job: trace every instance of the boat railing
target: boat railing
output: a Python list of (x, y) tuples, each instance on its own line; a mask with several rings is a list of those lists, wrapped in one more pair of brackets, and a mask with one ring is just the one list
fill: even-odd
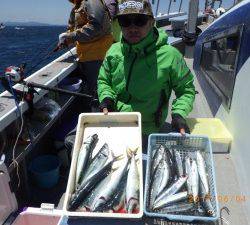
[[(175, 13), (178, 12), (180, 13), (182, 9), (182, 6), (183, 0), (178, 1), (176, 0), (169, 0), (166, 5), (168, 6), (167, 10), (167, 14), (170, 14), (173, 10), (173, 4), (172, 4), (173, 2), (177, 4), (175, 4), (175, 9), (177, 8), (178, 10), (174, 10)], [(157, 0), (156, 2), (155, 15), (157, 16), (159, 12), (160, 1), (162, 0)], [(155, 4), (155, 0), (152, 0), (152, 4), (154, 5)]]
[[(168, 6), (167, 7), (167, 15), (174, 13), (188, 12), (187, 11), (187, 7), (186, 9), (182, 8), (186, 6), (183, 6), (183, 0), (167, 0), (169, 1), (164, 0), (164, 5)], [(204, 13), (208, 7), (214, 6), (223, 7), (224, 5), (224, 4), (223, 0), (206, 0), (204, 5)], [(156, 17), (159, 13), (159, 9), (161, 0), (151, 0), (152, 5), (155, 5), (156, 2), (155, 12), (154, 12)], [(230, 8), (242, 1), (243, 0), (231, 0)], [(200, 9), (202, 10), (203, 6), (200, 6)], [(201, 5), (201, 0), (200, 3)], [(173, 4), (174, 3), (176, 4)]]

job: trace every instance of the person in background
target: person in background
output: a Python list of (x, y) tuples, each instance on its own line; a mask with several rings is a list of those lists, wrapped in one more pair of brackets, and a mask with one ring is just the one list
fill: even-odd
[[(78, 64), (81, 74), (81, 78), (86, 82), (88, 90), (88, 94), (92, 95), (95, 100), (97, 98), (96, 87), (97, 79), (100, 67), (107, 51), (114, 41), (111, 31), (111, 17), (109, 10), (113, 10), (113, 13), (116, 13), (115, 9), (116, 5), (111, 3), (114, 0), (110, 0), (109, 9), (105, 3), (106, 0), (68, 0), (75, 5), (74, 6), (70, 14), (68, 25), (68, 31), (59, 35), (59, 41), (58, 46), (68, 46), (76, 42), (76, 49), (79, 60)], [(76, 133), (76, 128), (75, 128), (67, 134), (64, 140), (66, 148), (70, 151), (72, 150), (74, 144)], [(92, 100), (89, 106), (89, 111), (94, 111), (98, 110), (97, 102)]]
[(172, 107), (172, 130), (183, 134), (189, 131), (185, 119), (192, 109), (195, 96), (194, 78), (191, 72), (187, 66), (181, 53), (175, 48), (167, 44), (167, 34), (162, 30), (158, 30), (154, 25), (154, 20), (151, 5), (147, 0), (123, 0), (118, 4), (119, 10), (117, 16), (122, 32), (122, 38), (120, 42), (113, 44), (107, 53), (100, 70), (98, 80), (98, 96), (101, 110), (106, 115), (109, 111), (130, 112), (140, 112), (142, 116), (142, 130), (144, 138), (151, 133), (159, 132), (167, 117), (168, 111), (168, 103), (172, 90), (175, 92), (176, 98), (173, 102)]
[(114, 41), (113, 37), (111, 33), (111, 23), (110, 19), (109, 14), (102, 0), (68, 0), (75, 5), (74, 6), (70, 14), (68, 25), (68, 32), (63, 33), (59, 35), (59, 41), (58, 45), (67, 46), (73, 43), (76, 43), (76, 48), (79, 59), (79, 67), (82, 75), (87, 84), (89, 94), (95, 95), (96, 89), (96, 83), (99, 70), (105, 55), (107, 51)]

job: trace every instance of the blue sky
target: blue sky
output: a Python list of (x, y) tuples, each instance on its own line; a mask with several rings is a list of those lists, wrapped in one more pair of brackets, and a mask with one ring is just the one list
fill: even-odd
[[(66, 25), (69, 16), (71, 5), (67, 0), (0, 0), (0, 22), (5, 21), (21, 22), (32, 21), (47, 23), (52, 24), (61, 24)], [(168, 8), (168, 0), (161, 0), (160, 8), (159, 12), (166, 13)], [(223, 0), (223, 6), (227, 8), (231, 6), (234, 0)], [(176, 3), (172, 2), (172, 10), (177, 10), (180, 0), (176, 0)], [(187, 8), (189, 0), (183, 0), (183, 8)], [(200, 0), (200, 8), (204, 7), (204, 0)], [(154, 1), (157, 2), (157, 0)]]
[(71, 4), (68, 0), (0, 0), (0, 22), (3, 21), (19, 22), (24, 21), (24, 22), (28, 21), (32, 21), (41, 22), (52, 24), (67, 24), (68, 17), (70, 12)]

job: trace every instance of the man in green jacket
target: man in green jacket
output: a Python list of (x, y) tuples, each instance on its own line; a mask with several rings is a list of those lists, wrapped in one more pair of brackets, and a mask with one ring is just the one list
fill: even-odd
[(119, 9), (117, 17), (122, 30), (122, 38), (120, 42), (113, 44), (107, 53), (99, 73), (98, 82), (98, 93), (101, 109), (106, 115), (109, 111), (132, 112), (140, 112), (142, 116), (142, 130), (144, 135), (148, 135), (151, 133), (159, 132), (167, 117), (169, 100), (172, 90), (174, 90), (176, 98), (173, 102), (172, 109), (172, 125), (173, 131), (184, 133), (189, 131), (185, 119), (192, 109), (195, 96), (195, 90), (193, 82), (193, 76), (186, 64), (182, 56), (177, 49), (167, 44), (167, 34), (161, 30), (157, 30), (154, 26), (154, 20), (151, 5), (147, 0), (122, 0), (119, 4)]

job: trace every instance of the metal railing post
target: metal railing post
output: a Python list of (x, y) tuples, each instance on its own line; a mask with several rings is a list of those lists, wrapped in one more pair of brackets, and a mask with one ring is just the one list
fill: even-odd
[(172, 0), (169, 1), (168, 14), (170, 13), (171, 3), (172, 5)]
[(157, 0), (156, 12), (155, 16), (157, 17), (158, 13), (160, 0)]
[[(189, 34), (195, 34), (196, 32), (196, 28), (198, 15), (199, 5), (199, 0), (190, 0), (189, 2), (189, 6), (188, 17), (186, 31)], [(190, 46), (186, 45), (185, 50), (185, 57), (189, 58), (193, 58), (194, 46)]]
[(182, 7), (183, 0), (181, 0), (180, 2), (179, 9), (179, 13), (181, 11), (181, 7)]

